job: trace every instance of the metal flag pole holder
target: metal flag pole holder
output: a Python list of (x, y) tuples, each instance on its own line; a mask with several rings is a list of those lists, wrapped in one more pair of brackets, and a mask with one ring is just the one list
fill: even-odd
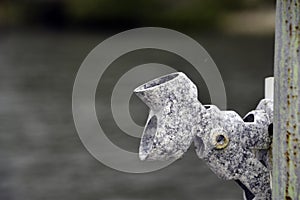
[[(256, 109), (248, 113), (243, 119), (235, 111), (222, 111), (213, 105), (203, 105), (198, 101), (197, 94), (197, 89), (193, 82), (183, 73), (178, 72), (157, 78), (138, 87), (135, 91), (136, 95), (150, 108), (149, 116), (141, 140), (139, 155), (141, 160), (164, 160), (173, 158), (177, 159), (181, 157), (194, 142), (196, 148), (196, 152), (199, 158), (204, 160), (213, 172), (219, 177), (226, 180), (235, 180), (243, 188), (246, 199), (271, 199), (270, 174), (271, 168), (269, 151), (271, 142), (273, 117), (273, 99), (267, 98), (260, 101)], [(266, 86), (270, 86), (273, 79), (268, 79)], [(272, 95), (271, 89), (266, 90), (267, 95)]]
[[(243, 189), (245, 200), (261, 199), (288, 200), (300, 200), (300, 92), (299, 88), (300, 82), (299, 74), (300, 56), (300, 0), (277, 0), (276, 13), (275, 47), (274, 66), (274, 85), (272, 79), (266, 79), (265, 99), (261, 100), (255, 110), (250, 111), (243, 119), (233, 111), (222, 111), (213, 105), (202, 105), (198, 100), (196, 87), (185, 74), (178, 72), (155, 79), (137, 88), (135, 92), (150, 109), (149, 117), (141, 141), (139, 155), (142, 160), (159, 160), (173, 158), (178, 159), (185, 153), (193, 142), (196, 147), (196, 152), (199, 158), (204, 160), (213, 172), (218, 176), (226, 180), (236, 180)], [(273, 105), (273, 84), (274, 86), (274, 108)]]

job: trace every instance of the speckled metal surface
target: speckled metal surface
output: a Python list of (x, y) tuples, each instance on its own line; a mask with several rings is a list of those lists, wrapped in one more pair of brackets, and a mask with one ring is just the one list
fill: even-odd
[(271, 199), (270, 173), (265, 163), (267, 153), (271, 143), (268, 129), (273, 119), (273, 106), (272, 101), (266, 99), (261, 101), (255, 110), (248, 113), (243, 120), (235, 111), (222, 111), (213, 105), (207, 105), (203, 106), (198, 100), (197, 95), (197, 88), (183, 73), (179, 72), (161, 77), (147, 83), (135, 89), (135, 93), (149, 106), (150, 110), (149, 116), (141, 141), (139, 155), (141, 160), (163, 160), (171, 158), (180, 158), (187, 150), (193, 141), (196, 148), (196, 152), (199, 158), (203, 159), (214, 173), (220, 178), (227, 180), (237, 180), (251, 195), (246, 196), (247, 199), (264, 199)]
[[(199, 121), (199, 130), (194, 139), (197, 154), (199, 158), (204, 159), (212, 171), (220, 178), (227, 180), (239, 180), (258, 199), (271, 199), (270, 177), (268, 168), (256, 157), (255, 150), (268, 149), (270, 144), (270, 140), (268, 132), (268, 126), (271, 123), (267, 114), (262, 110), (257, 110), (249, 112), (244, 119), (252, 118), (253, 120), (246, 122), (236, 113), (232, 111), (220, 111), (216, 106), (211, 106), (205, 111), (207, 111)], [(227, 136), (229, 141), (227, 147), (221, 149), (217, 149), (213, 142), (216, 134), (222, 134)]]
[(139, 155), (141, 160), (163, 160), (172, 158), (179, 159), (187, 150), (193, 141), (195, 133), (193, 129), (196, 123), (197, 118), (202, 115), (204, 108), (197, 99), (197, 87), (182, 73), (172, 73), (149, 82), (135, 89), (136, 94), (150, 109), (150, 111), (146, 126), (141, 141)]

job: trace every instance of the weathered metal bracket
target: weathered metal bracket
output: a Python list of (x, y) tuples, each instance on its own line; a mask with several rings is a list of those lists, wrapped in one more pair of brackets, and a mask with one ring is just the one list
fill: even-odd
[(244, 189), (245, 199), (271, 199), (270, 174), (271, 170), (269, 150), (271, 142), (271, 128), (273, 120), (273, 101), (269, 99), (263, 99), (258, 105), (256, 109), (248, 113), (243, 120), (235, 111), (222, 111), (213, 105), (202, 105), (198, 100), (197, 93), (197, 89), (193, 82), (183, 73), (177, 72), (153, 80), (142, 85), (135, 89), (136, 94), (150, 109), (149, 117), (142, 136), (140, 145), (139, 154), (141, 160), (164, 160), (172, 158), (178, 159), (186, 152), (193, 142), (196, 148), (196, 152), (199, 158), (203, 159), (214, 173), (219, 177), (226, 180), (236, 180), (239, 185)]

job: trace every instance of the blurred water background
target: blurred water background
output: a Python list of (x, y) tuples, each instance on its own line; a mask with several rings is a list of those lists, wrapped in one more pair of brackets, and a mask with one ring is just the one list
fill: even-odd
[[(263, 98), (264, 78), (273, 75), (274, 17), (274, 1), (268, 3), (261, 0), (191, 1), (175, 1), (166, 0), (142, 1), (134, 0), (118, 1), (114, 0), (84, 1), (75, 0), (21, 1), (0, 1), (0, 200), (51, 200), (55, 199), (70, 200), (82, 199), (97, 200), (170, 200), (192, 199), (203, 200), (209, 199), (216, 200), (223, 199), (234, 200), (242, 199), (241, 189), (232, 181), (223, 181), (218, 179), (195, 154), (192, 147), (184, 158), (161, 170), (146, 174), (128, 174), (108, 168), (93, 158), (83, 146), (76, 132), (72, 116), (71, 96), (74, 79), (82, 61), (94, 47), (107, 38), (123, 30), (146, 26), (155, 26), (169, 28), (183, 32), (198, 41), (209, 53), (219, 68), (226, 87), (228, 108), (236, 111), (243, 116)], [(121, 132), (113, 120), (108, 99), (115, 82), (120, 76), (119, 69), (125, 66), (129, 68), (137, 63), (158, 62), (179, 68), (190, 76), (194, 76), (188, 63), (169, 53), (156, 50), (146, 50), (130, 53), (115, 62), (103, 80), (104, 87), (98, 88), (96, 101), (99, 120), (108, 131), (107, 136), (116, 144), (125, 149), (136, 152), (140, 141)], [(140, 125), (146, 122), (147, 108), (133, 95), (129, 105), (132, 117)], [(204, 81), (199, 77), (198, 83), (200, 99), (203, 103), (211, 103)]]

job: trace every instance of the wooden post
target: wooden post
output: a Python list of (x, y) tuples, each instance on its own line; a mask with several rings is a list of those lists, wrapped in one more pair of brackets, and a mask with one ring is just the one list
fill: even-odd
[(299, 92), (300, 84), (299, 68), (300, 60), (300, 55), (299, 51), (300, 47), (300, 0), (277, 0), (276, 17), (275, 50), (275, 59), (274, 63), (275, 67), (274, 74), (275, 78), (274, 105), (274, 124), (273, 147), (273, 162), (272, 195), (272, 199), (277, 200), (295, 200), (300, 199), (300, 90)]

